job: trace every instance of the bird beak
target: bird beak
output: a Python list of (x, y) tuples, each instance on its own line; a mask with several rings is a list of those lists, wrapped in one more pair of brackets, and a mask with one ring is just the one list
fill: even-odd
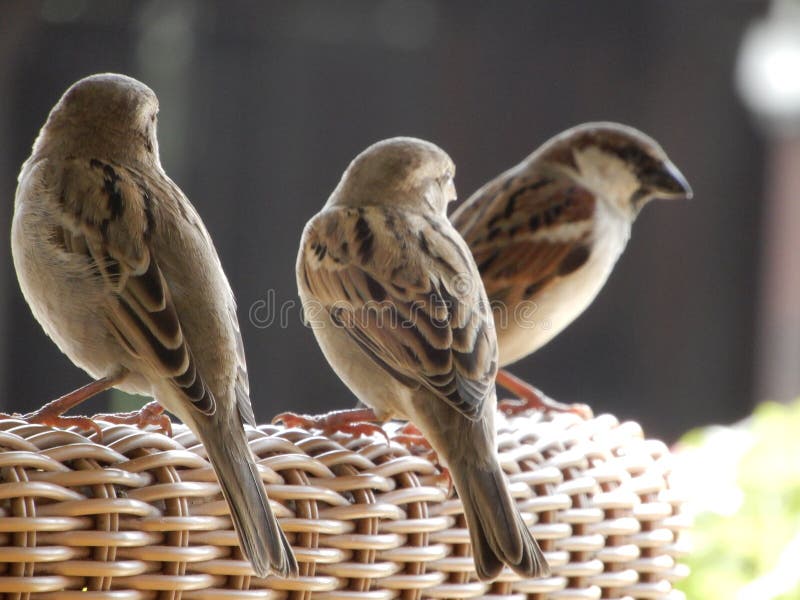
[(449, 203), (457, 199), (457, 194), (454, 182), (452, 178), (448, 180), (445, 186), (444, 193), (446, 202)]
[(653, 192), (653, 197), (663, 199), (677, 199), (688, 200), (693, 197), (693, 192), (691, 186), (683, 175), (671, 161), (667, 160), (662, 163), (661, 168), (651, 175), (649, 183)]

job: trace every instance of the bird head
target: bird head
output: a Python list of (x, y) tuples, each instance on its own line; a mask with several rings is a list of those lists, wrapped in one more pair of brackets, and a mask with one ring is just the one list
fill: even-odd
[(121, 74), (105, 73), (88, 76), (71, 85), (51, 111), (36, 144), (54, 142), (48, 138), (57, 138), (58, 143), (77, 146), (113, 157), (124, 154), (158, 157), (158, 146), (156, 133), (159, 104), (156, 95), (149, 87), (135, 79)]
[(375, 143), (359, 154), (350, 164), (328, 202), (329, 205), (365, 206), (372, 205), (387, 205), (444, 216), (448, 203), (457, 197), (453, 180), (455, 169), (453, 162), (443, 150), (434, 144), (423, 140), (409, 137), (395, 137)]
[(688, 199), (692, 197), (692, 189), (677, 167), (671, 162), (662, 148), (652, 138), (629, 126), (607, 122), (581, 124), (551, 139), (541, 150), (546, 163), (559, 169), (567, 169), (573, 177), (624, 214), (633, 219), (645, 204), (654, 199)]

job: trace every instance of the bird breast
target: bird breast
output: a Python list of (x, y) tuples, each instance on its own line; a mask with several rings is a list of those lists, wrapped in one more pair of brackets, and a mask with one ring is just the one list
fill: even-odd
[(123, 353), (114, 339), (108, 332), (103, 319), (106, 291), (100, 278), (93, 275), (91, 266), (83, 254), (66, 252), (63, 247), (63, 225), (53, 193), (41, 187), (41, 181), (32, 177), (23, 177), (20, 182), (11, 233), (13, 261), (21, 289), (34, 315), (47, 334), (72, 361), (95, 379), (116, 374), (120, 369)]
[(624, 249), (630, 236), (631, 222), (617, 211), (609, 207), (605, 201), (598, 201), (596, 210), (591, 253), (586, 263), (566, 277), (558, 278), (538, 294), (527, 314), (508, 314), (509, 323), (504, 327), (503, 323), (497, 323), (500, 351), (500, 366), (508, 365), (539, 349), (559, 333), (585, 310), (599, 293)]

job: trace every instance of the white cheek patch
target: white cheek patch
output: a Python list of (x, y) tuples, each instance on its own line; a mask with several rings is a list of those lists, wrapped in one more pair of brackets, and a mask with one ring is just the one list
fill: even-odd
[(638, 188), (640, 184), (636, 176), (622, 159), (604, 152), (596, 147), (588, 147), (582, 150), (575, 150), (574, 155), (575, 161), (578, 167), (578, 178), (589, 188), (608, 201), (617, 208), (628, 208), (629, 200)]

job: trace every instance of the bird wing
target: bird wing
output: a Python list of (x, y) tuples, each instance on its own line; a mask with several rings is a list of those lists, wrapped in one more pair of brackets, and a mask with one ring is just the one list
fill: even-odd
[(84, 255), (91, 272), (102, 281), (107, 292), (104, 318), (110, 331), (131, 355), (142, 360), (163, 377), (171, 382), (176, 390), (200, 412), (211, 416), (216, 410), (215, 398), (198, 371), (175, 308), (169, 286), (149, 245), (154, 225), (152, 187), (145, 184), (142, 176), (133, 170), (93, 159), (89, 161), (74, 159), (63, 170), (58, 198), (61, 205), (62, 220), (52, 233), (52, 239), (61, 245), (64, 251)]
[(471, 419), (479, 418), (486, 398), (493, 392), (498, 356), (491, 312), (474, 263), (465, 245), (446, 220), (379, 207), (328, 209), (318, 214), (305, 229), (298, 261), (298, 272), (306, 289), (337, 327), (341, 327), (378, 366), (412, 389), (424, 386)]
[(529, 298), (560, 277), (566, 276), (584, 264), (589, 256), (596, 197), (590, 191), (561, 175), (547, 175), (512, 169), (477, 191), (451, 217), (453, 224), (464, 238), (472, 252), (491, 300), (512, 302)]
[(228, 314), (234, 335), (235, 348), (237, 363), (237, 370), (234, 385), (234, 391), (237, 403), (238, 410), (243, 423), (248, 424), (254, 427), (257, 425), (250, 398), (250, 391), (244, 346), (236, 314), (236, 305), (233, 303), (228, 306)]

